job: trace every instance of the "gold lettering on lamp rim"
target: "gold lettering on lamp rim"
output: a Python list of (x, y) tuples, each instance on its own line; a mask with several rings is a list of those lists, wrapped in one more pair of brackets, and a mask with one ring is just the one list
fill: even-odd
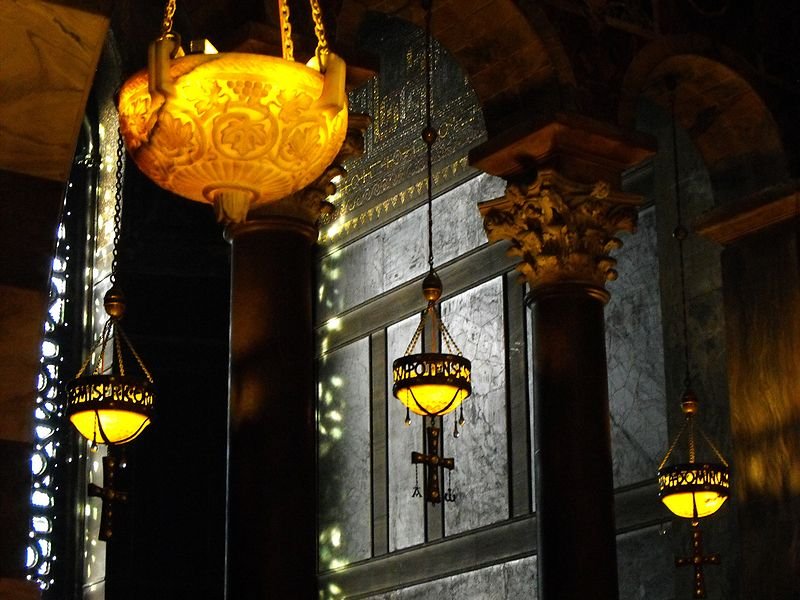
[(393, 364), (393, 393), (408, 409), (421, 416), (441, 416), (457, 408), (472, 393), (471, 380), (471, 362), (462, 356), (453, 354), (432, 353), (406, 355), (395, 360)]
[(66, 388), (67, 402), (66, 415), (72, 423), (85, 438), (95, 443), (118, 444), (125, 443), (135, 438), (151, 423), (154, 412), (155, 389), (151, 382), (134, 377), (117, 375), (90, 375), (79, 377), (69, 383)]
[(533, 289), (560, 283), (578, 283), (602, 289), (607, 281), (617, 279), (616, 260), (609, 254), (623, 245), (616, 233), (635, 231), (641, 198), (637, 195), (612, 190), (608, 183), (583, 184), (567, 179), (554, 170), (547, 169), (539, 172), (535, 180), (529, 183), (509, 182), (503, 197), (480, 203), (479, 207), (489, 241), (508, 240), (511, 244), (507, 254), (522, 259), (516, 267)]
[(125, 377), (119, 376), (87, 376), (79, 380), (73, 381), (67, 387), (68, 406), (76, 406), (86, 404), (96, 404), (105, 408), (114, 408), (114, 404), (123, 403), (134, 404), (141, 408), (151, 408), (154, 403), (154, 393), (151, 386), (143, 384), (135, 378), (131, 378), (127, 382)]

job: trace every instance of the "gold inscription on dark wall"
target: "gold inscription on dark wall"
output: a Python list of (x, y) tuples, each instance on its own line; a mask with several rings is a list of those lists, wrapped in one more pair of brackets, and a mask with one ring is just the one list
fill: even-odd
[[(424, 127), (425, 103), (424, 33), (405, 21), (390, 18), (381, 39), (361, 39), (363, 45), (380, 56), (380, 70), (378, 76), (350, 94), (350, 112), (370, 114), (372, 124), (365, 134), (365, 154), (346, 163), (347, 175), (340, 183), (338, 193), (331, 199), (337, 208), (338, 219), (321, 229), (320, 244), (340, 242), (400, 215), (424, 197), (426, 188), (424, 143), (419, 135)], [(432, 103), (433, 121), (439, 132), (437, 143), (433, 147), (435, 165), (444, 165), (434, 169), (434, 187), (439, 188), (464, 177), (469, 169), (466, 155), (469, 149), (485, 138), (485, 127), (477, 98), (461, 68), (451, 56), (435, 43), (433, 52)]]

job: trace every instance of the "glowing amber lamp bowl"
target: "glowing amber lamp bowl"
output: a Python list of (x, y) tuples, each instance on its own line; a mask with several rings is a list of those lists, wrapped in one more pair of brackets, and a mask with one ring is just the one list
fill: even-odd
[(393, 364), (393, 394), (397, 398), (414, 413), (423, 416), (440, 416), (453, 411), (471, 394), (471, 361), (461, 356), (453, 354), (424, 353), (407, 355), (396, 359)]
[(672, 465), (658, 471), (659, 489), (659, 497), (671, 512), (680, 517), (689, 519), (702, 518), (713, 514), (722, 506), (729, 496), (730, 485), (728, 468), (720, 464), (689, 463)]
[(120, 127), (127, 147), (141, 171), (160, 186), (188, 199), (214, 204), (220, 220), (242, 221), (251, 206), (278, 200), (310, 184), (330, 165), (343, 143), (347, 126), (347, 110), (344, 89), (344, 62), (331, 54), (325, 77), (315, 68), (276, 57), (239, 53), (189, 55), (169, 61), (168, 89), (151, 96), (148, 70), (143, 70), (131, 77), (122, 87), (119, 100)]
[(152, 384), (138, 378), (112, 375), (93, 375), (80, 377), (67, 384), (67, 416), (83, 437), (96, 443), (115, 444), (127, 443), (137, 437), (151, 422), (154, 394)]

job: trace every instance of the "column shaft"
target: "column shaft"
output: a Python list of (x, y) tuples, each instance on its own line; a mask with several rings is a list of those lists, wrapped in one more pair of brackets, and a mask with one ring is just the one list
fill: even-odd
[(533, 311), (535, 457), (538, 539), (539, 600), (617, 600), (618, 594), (613, 486), (603, 304), (610, 298), (603, 285), (617, 277), (616, 261), (609, 253), (623, 245), (616, 232), (634, 230), (639, 198), (613, 190), (603, 181), (589, 184), (573, 181), (550, 169), (539, 169), (535, 180), (510, 182), (503, 197), (479, 204), (489, 240), (509, 240), (509, 254), (522, 258), (516, 268), (523, 273), (532, 291), (527, 300)]
[(533, 312), (535, 444), (539, 583), (541, 600), (612, 600), (618, 598), (618, 592), (606, 361), (604, 336), (603, 293), (598, 290), (594, 295), (578, 286), (555, 286), (546, 293), (534, 295), (531, 307)]
[(316, 448), (311, 300), (312, 246), (317, 230), (304, 224), (274, 217), (230, 227), (232, 258), (230, 357), (227, 565), (227, 597), (232, 600), (299, 599), (316, 598)]

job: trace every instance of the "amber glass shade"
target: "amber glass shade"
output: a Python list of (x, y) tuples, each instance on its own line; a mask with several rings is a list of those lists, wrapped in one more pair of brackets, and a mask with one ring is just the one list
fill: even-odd
[[(170, 91), (151, 96), (148, 70), (144, 70), (132, 76), (121, 88), (119, 102), (120, 126), (127, 148), (141, 171), (160, 186), (188, 199), (214, 204), (220, 219), (242, 221), (251, 206), (278, 200), (312, 183), (333, 161), (344, 141), (347, 125), (347, 112), (342, 60), (332, 55), (330, 61), (339, 75), (331, 75), (332, 66), (324, 77), (316, 68), (271, 56), (237, 53), (187, 55), (169, 62)], [(340, 85), (341, 93), (327, 88)]]
[(137, 437), (151, 422), (154, 395), (152, 384), (140, 378), (109, 375), (91, 375), (79, 377), (69, 383), (67, 387), (67, 404), (66, 413), (70, 420), (83, 437), (94, 442), (114, 445), (126, 443)]
[(659, 497), (671, 512), (680, 517), (690, 519), (706, 517), (716, 512), (728, 498), (730, 487), (728, 468), (720, 464), (696, 463), (675, 464), (658, 471), (659, 488)]
[(393, 364), (393, 394), (397, 398), (414, 413), (424, 416), (440, 416), (455, 410), (471, 393), (471, 362), (462, 356), (452, 354), (424, 353), (407, 355), (395, 360)]

